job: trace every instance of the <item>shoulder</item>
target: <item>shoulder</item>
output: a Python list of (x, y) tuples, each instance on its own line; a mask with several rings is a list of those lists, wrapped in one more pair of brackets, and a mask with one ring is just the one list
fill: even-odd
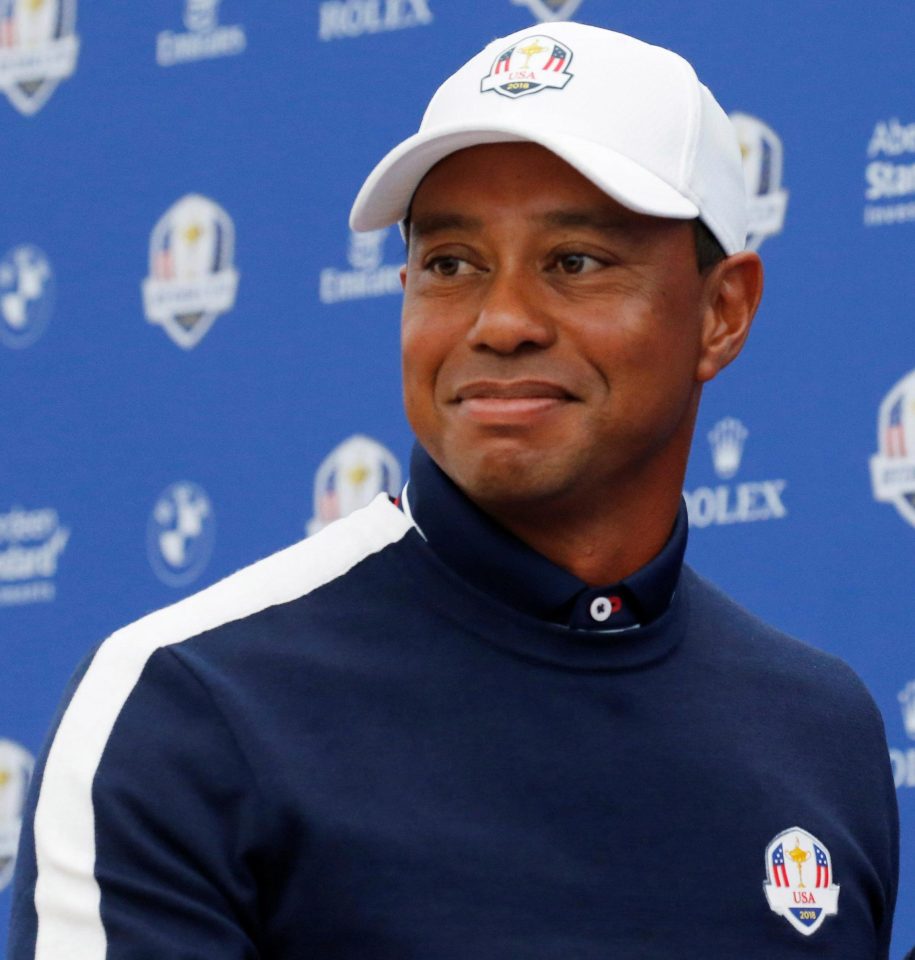
[(690, 628), (706, 649), (736, 677), (745, 677), (751, 682), (782, 691), (789, 696), (816, 697), (820, 702), (835, 705), (844, 703), (847, 714), (859, 719), (865, 714), (882, 732), (882, 720), (877, 707), (862, 681), (851, 667), (839, 657), (782, 631), (753, 614), (688, 566), (684, 566), (681, 584), (689, 603)]

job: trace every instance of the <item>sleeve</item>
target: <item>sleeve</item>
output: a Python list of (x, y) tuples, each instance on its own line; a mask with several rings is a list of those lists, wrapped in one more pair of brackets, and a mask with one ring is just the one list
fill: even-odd
[(122, 697), (125, 685), (104, 654), (104, 644), (63, 714), (40, 772), (35, 778), (23, 829), (7, 960), (253, 960), (260, 938), (256, 870), (265, 818), (253, 774), (209, 691), (170, 646), (154, 651)]

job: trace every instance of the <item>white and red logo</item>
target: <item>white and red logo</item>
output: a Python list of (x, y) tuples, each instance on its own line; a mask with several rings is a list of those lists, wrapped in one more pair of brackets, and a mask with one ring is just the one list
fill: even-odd
[(801, 935), (810, 936), (820, 927), (828, 916), (836, 915), (838, 911), (839, 886), (833, 882), (832, 864), (829, 852), (824, 843), (800, 827), (793, 827), (779, 833), (767, 846), (765, 857), (767, 878), (763, 889), (772, 912), (784, 917)]
[(510, 99), (540, 92), (548, 88), (563, 89), (574, 75), (567, 70), (572, 59), (572, 52), (569, 47), (549, 36), (534, 34), (525, 37), (504, 50), (497, 56), (488, 75), (481, 80), (481, 93), (493, 91)]
[(871, 473), (873, 494), (877, 501), (893, 504), (898, 512), (908, 523), (915, 526), (915, 371), (911, 371), (891, 389), (882, 402), (878, 416), (878, 452), (871, 457)]

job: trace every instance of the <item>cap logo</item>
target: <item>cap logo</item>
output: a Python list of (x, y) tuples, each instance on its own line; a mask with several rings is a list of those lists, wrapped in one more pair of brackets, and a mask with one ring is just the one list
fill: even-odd
[(481, 81), (481, 93), (493, 91), (506, 97), (515, 98), (539, 92), (548, 88), (563, 89), (573, 75), (567, 70), (573, 55), (569, 48), (551, 37), (536, 34), (524, 38), (502, 51), (495, 60), (489, 74)]

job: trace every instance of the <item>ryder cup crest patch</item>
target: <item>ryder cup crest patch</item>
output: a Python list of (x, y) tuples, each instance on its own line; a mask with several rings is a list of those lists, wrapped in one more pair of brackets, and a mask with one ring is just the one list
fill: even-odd
[(838, 900), (840, 888), (833, 880), (831, 856), (824, 843), (798, 826), (780, 832), (767, 846), (765, 857), (767, 879), (764, 883), (764, 891), (771, 910), (784, 918), (802, 935), (809, 936), (818, 930), (827, 917), (838, 914)]
[(567, 70), (573, 57), (570, 48), (551, 37), (539, 34), (532, 34), (520, 40), (500, 53), (494, 61), (489, 74), (481, 80), (481, 93), (492, 91), (511, 99), (540, 92), (548, 88), (563, 89), (574, 75)]

